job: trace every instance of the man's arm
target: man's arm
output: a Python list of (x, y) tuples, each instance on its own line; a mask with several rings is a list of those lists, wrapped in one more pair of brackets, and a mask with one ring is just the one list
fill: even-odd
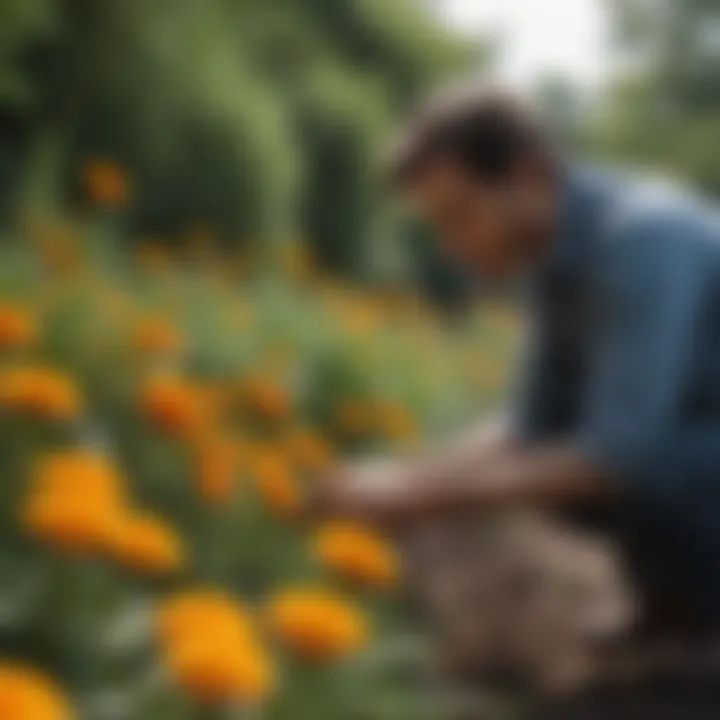
[(422, 497), (418, 499), (427, 511), (450, 512), (470, 508), (492, 509), (513, 506), (560, 506), (582, 501), (604, 499), (615, 493), (615, 487), (607, 472), (596, 463), (583, 456), (573, 442), (542, 443), (535, 448), (517, 447), (513, 451), (497, 454), (490, 463), (464, 475), (423, 477), (423, 471), (419, 473)]
[[(695, 335), (705, 298), (697, 251), (688, 251), (677, 238), (684, 228), (654, 222), (629, 224), (606, 251), (601, 290), (603, 305), (596, 360), (591, 372), (583, 424), (575, 436), (549, 442), (540, 440), (537, 445), (510, 442), (489, 457), (480, 450), (443, 456), (403, 468), (367, 493), (360, 483), (339, 484), (337, 509), (368, 515), (381, 514), (401, 516), (506, 504), (565, 503), (582, 498), (598, 498), (640, 484), (643, 492), (659, 492), (657, 487), (645, 487), (652, 479), (650, 471), (678, 430), (679, 407), (686, 387), (694, 353)], [(382, 487), (392, 488), (383, 499)]]

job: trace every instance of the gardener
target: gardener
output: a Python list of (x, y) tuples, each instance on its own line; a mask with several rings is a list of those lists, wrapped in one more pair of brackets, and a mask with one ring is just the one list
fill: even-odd
[[(417, 459), (371, 467), (347, 467), (326, 492), (324, 511), (403, 527), (447, 518), (456, 523), (470, 511), (497, 514), (510, 508), (540, 508), (617, 541), (642, 601), (641, 619), (631, 637), (649, 639), (644, 659), (619, 685), (592, 695), (592, 717), (708, 717), (720, 710), (720, 661), (710, 656), (720, 656), (720, 642), (712, 639), (720, 623), (720, 214), (699, 197), (661, 182), (641, 183), (622, 176), (580, 168), (561, 156), (529, 111), (502, 93), (466, 89), (431, 101), (407, 129), (391, 166), (394, 182), (418, 212), (438, 233), (444, 251), (487, 283), (519, 279), (529, 288), (532, 338), (517, 403), (504, 423), (494, 422), (475, 439)], [(558, 712), (557, 717), (585, 717), (582, 699)], [(608, 680), (598, 670), (597, 687)], [(660, 654), (654, 642), (672, 650)]]

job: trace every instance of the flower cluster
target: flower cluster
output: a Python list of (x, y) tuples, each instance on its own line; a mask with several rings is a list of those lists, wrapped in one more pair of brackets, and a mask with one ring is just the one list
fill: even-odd
[(316, 549), (319, 556), (329, 569), (353, 581), (375, 587), (387, 589), (393, 586), (398, 582), (400, 574), (400, 559), (394, 548), (370, 528), (347, 522), (336, 522), (326, 524), (319, 529), (316, 536)]
[[(248, 251), (220, 258), (211, 228), (199, 228), (178, 241), (178, 252), (152, 237), (137, 243), (132, 262), (105, 271), (92, 229), (68, 222), (31, 222), (21, 245), (0, 248), (0, 266), (24, 257), (10, 286), (0, 286), (0, 414), (3, 467), (1, 529), (29, 574), (7, 583), (10, 601), (0, 592), (3, 609), (18, 616), (18, 640), (0, 653), (26, 659), (66, 685), (71, 701), (45, 675), (21, 665), (0, 662), (0, 720), (72, 720), (71, 704), (90, 714), (112, 694), (94, 681), (106, 670), (118, 695), (135, 693), (136, 709), (109, 707), (108, 716), (179, 718), (193, 716), (205, 706), (293, 704), (298, 685), (335, 682), (332, 668), (375, 643), (383, 643), (397, 613), (392, 592), (403, 580), (399, 551), (373, 528), (340, 520), (313, 525), (308, 500), (336, 477), (335, 467), (352, 453), (408, 451), (439, 418), (458, 416), (497, 383), (503, 364), (452, 343), (423, 304), (414, 298), (373, 297), (323, 276), (308, 256), (282, 253), (282, 268), (298, 275), (276, 285), (243, 281), (254, 268), (267, 269)], [(94, 222), (118, 213), (132, 198), (133, 189), (127, 174), (111, 160), (97, 159), (81, 168), (87, 197), (97, 211)], [(156, 618), (155, 642), (147, 642), (146, 609)], [(491, 332), (502, 334), (510, 323), (505, 317)], [(310, 277), (317, 292), (306, 293)]]
[(164, 661), (175, 680), (193, 695), (210, 702), (234, 702), (255, 704), (267, 698), (275, 684), (275, 673), (273, 665), (247, 612), (231, 597), (220, 591), (199, 589), (188, 591), (167, 598), (159, 608), (157, 620), (157, 634)]
[(53, 681), (36, 671), (26, 666), (4, 662), (0, 664), (0, 717), (10, 720), (72, 720), (76, 717), (62, 691)]
[(24, 525), (31, 534), (60, 549), (77, 553), (110, 556), (131, 569), (154, 574), (166, 574), (181, 569), (184, 563), (184, 552), (181, 540), (165, 520), (151, 513), (134, 510), (129, 506), (124, 482), (119, 474), (106, 458), (99, 454), (74, 450), (50, 455), (39, 463), (23, 515)]
[(272, 600), (268, 609), (269, 622), (274, 632), (290, 649), (301, 657), (314, 662), (323, 663), (339, 660), (361, 649), (369, 638), (369, 624), (366, 616), (360, 608), (352, 602), (325, 589), (313, 587), (288, 588)]

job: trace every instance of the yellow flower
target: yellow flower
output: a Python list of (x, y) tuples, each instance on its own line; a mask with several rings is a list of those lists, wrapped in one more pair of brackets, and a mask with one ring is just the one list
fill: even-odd
[(141, 404), (148, 418), (167, 432), (187, 436), (201, 427), (205, 418), (205, 410), (200, 393), (196, 387), (186, 380), (180, 377), (162, 374), (150, 377), (142, 389)]
[(111, 207), (121, 207), (128, 204), (131, 192), (129, 179), (125, 173), (116, 163), (103, 159), (96, 159), (87, 163), (83, 170), (86, 189), (89, 199), (96, 204)]
[(82, 265), (83, 261), (74, 229), (68, 225), (50, 224), (44, 221), (36, 230), (33, 241), (37, 253), (44, 267), (57, 274), (68, 274), (79, 269)]
[(269, 379), (259, 376), (247, 378), (242, 384), (241, 393), (244, 406), (250, 412), (264, 419), (272, 421), (280, 421), (291, 415), (292, 407), (291, 399), (286, 390)]
[(28, 413), (35, 416), (56, 420), (70, 420), (80, 414), (82, 404), (78, 388), (68, 376), (60, 371), (49, 368), (28, 367), (7, 369), (0, 373), (0, 402), (13, 409)]
[(231, 496), (235, 486), (238, 462), (238, 452), (236, 446), (228, 439), (213, 437), (200, 442), (197, 452), (197, 478), (200, 494), (207, 501), (213, 503), (222, 503), (227, 501)]
[(180, 353), (184, 345), (184, 339), (182, 333), (170, 322), (161, 318), (146, 318), (134, 328), (133, 346), (141, 352), (160, 355), (171, 355)]
[(125, 501), (125, 492), (124, 481), (117, 469), (101, 453), (76, 449), (52, 453), (38, 461), (34, 475), (34, 492), (70, 497), (80, 497), (98, 506), (109, 507), (120, 507)]
[(28, 532), (65, 551), (85, 553), (101, 552), (105, 550), (116, 532), (123, 499), (123, 491), (120, 478), (111, 466), (100, 456), (79, 451), (51, 455), (40, 463), (36, 471), (32, 489), (22, 514), (22, 522)]
[(320, 434), (309, 429), (302, 428), (290, 433), (285, 444), (288, 454), (298, 467), (309, 472), (321, 472), (330, 469), (334, 463), (333, 451), (330, 445)]
[(269, 608), (269, 621), (276, 635), (290, 648), (300, 656), (316, 662), (328, 662), (345, 657), (359, 650), (366, 642), (369, 632), (367, 618), (357, 606), (342, 598), (322, 589), (309, 588), (287, 589), (272, 601)]
[(268, 696), (274, 684), (274, 672), (269, 657), (259, 644), (221, 641), (215, 644), (202, 637), (197, 637), (192, 640), (173, 645), (167, 650), (165, 657), (169, 670), (179, 684), (201, 700), (208, 702), (237, 701), (255, 703), (260, 702)]
[(261, 495), (267, 504), (278, 514), (284, 517), (295, 516), (302, 510), (302, 495), (296, 479), (293, 475), (291, 469), (282, 454), (270, 448), (262, 449), (255, 460), (255, 470), (257, 485)]
[(338, 404), (335, 410), (335, 416), (337, 425), (342, 432), (351, 435), (362, 435), (372, 430), (374, 425), (374, 408), (372, 404), (366, 401), (358, 400), (344, 400)]
[(318, 266), (313, 250), (307, 242), (296, 239), (285, 244), (282, 248), (280, 258), (283, 269), (292, 277), (296, 277), (302, 279), (311, 279), (317, 274)]
[(376, 410), (378, 422), (381, 430), (389, 439), (398, 442), (406, 442), (416, 440), (418, 436), (418, 428), (415, 419), (407, 408), (399, 404), (391, 403), (380, 403)]
[(19, 308), (4, 304), (0, 304), (0, 347), (7, 348), (15, 348), (28, 346), (36, 340), (37, 334), (37, 328), (33, 317), (26, 311)]
[(400, 561), (398, 555), (387, 542), (371, 529), (350, 522), (332, 522), (321, 527), (316, 536), (316, 549), (319, 556), (327, 567), (351, 580), (376, 587), (387, 588), (397, 583), (400, 572)]
[(110, 552), (120, 563), (134, 570), (151, 574), (168, 574), (181, 570), (185, 561), (183, 545), (179, 537), (169, 524), (159, 517), (150, 513), (131, 512), (121, 515), (110, 542)]
[(23, 524), (30, 533), (64, 551), (80, 553), (91, 553), (103, 551), (114, 534), (117, 520), (117, 516), (113, 510), (105, 508), (99, 508), (84, 498), (65, 498), (54, 495), (32, 497), (26, 508), (23, 517)]
[(60, 688), (50, 679), (36, 671), (20, 665), (5, 662), (0, 664), (0, 717), (7, 720), (71, 720), (76, 717)]
[(164, 600), (157, 613), (157, 629), (160, 640), (165, 644), (182, 642), (183, 639), (199, 632), (205, 637), (231, 637), (242, 639), (252, 636), (252, 629), (249, 617), (232, 597), (222, 591), (200, 588), (177, 593)]
[(160, 608), (158, 615), (158, 634), (165, 661), (176, 680), (190, 692), (201, 699), (210, 702), (232, 700), (257, 703), (268, 695), (274, 684), (274, 670), (269, 657), (259, 641), (249, 617), (231, 597), (220, 591), (201, 589), (180, 593), (167, 599)]

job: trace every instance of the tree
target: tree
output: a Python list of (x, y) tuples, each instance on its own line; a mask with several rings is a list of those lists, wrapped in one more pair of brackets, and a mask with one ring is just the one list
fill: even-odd
[(715, 194), (720, 194), (720, 153), (717, 130), (720, 125), (720, 1), (713, 0), (610, 0), (616, 27), (616, 49), (630, 67), (616, 81), (611, 89), (609, 111), (594, 133), (600, 150), (621, 158), (635, 160), (680, 173)]

